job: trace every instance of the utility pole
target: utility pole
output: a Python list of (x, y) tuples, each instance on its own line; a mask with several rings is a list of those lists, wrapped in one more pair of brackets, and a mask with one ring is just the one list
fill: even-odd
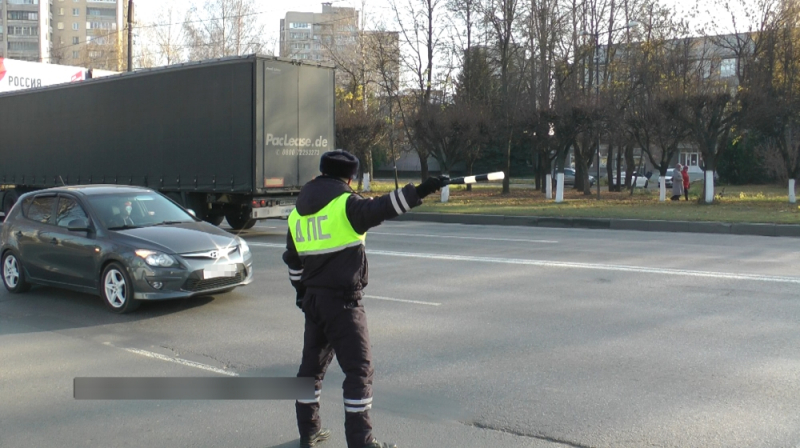
[(127, 60), (127, 71), (129, 72), (133, 71), (132, 52), (133, 54), (133, 24), (134, 8), (134, 4), (133, 0), (128, 0), (128, 14), (127, 19), (128, 37)]

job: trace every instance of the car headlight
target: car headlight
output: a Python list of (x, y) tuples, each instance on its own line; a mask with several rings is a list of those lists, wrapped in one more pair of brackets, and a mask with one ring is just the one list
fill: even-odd
[(241, 254), (243, 255), (250, 252), (250, 250), (249, 246), (243, 238), (239, 238), (239, 242), (240, 250)]
[(176, 260), (172, 257), (166, 254), (160, 252), (148, 250), (136, 250), (135, 252), (137, 256), (143, 258), (146, 263), (150, 266), (157, 267), (169, 267), (177, 264)]

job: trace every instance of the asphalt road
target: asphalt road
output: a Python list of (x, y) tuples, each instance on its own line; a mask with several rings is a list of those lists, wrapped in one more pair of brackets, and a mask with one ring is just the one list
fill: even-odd
[[(370, 282), (365, 299), (376, 366), (373, 417), (376, 437), (407, 447), (800, 447), (800, 303), (798, 299), (800, 255), (796, 239), (740, 236), (404, 223), (387, 223), (369, 234)], [(217, 297), (147, 304), (133, 315), (117, 316), (105, 311), (99, 298), (42, 287), (20, 296), (0, 291), (0, 447), (294, 447), (297, 443), (292, 401), (74, 401), (72, 378), (90, 376), (294, 376), (300, 359), (303, 321), (280, 257), (284, 240), (283, 221), (269, 221), (246, 235), (256, 256), (257, 280), (250, 286)], [(344, 448), (340, 368), (332, 365), (322, 393), (323, 423), (335, 433), (323, 447)]]

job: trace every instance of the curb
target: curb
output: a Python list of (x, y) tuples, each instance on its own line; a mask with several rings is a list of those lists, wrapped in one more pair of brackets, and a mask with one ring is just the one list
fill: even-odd
[(745, 223), (708, 222), (688, 221), (670, 221), (596, 218), (575, 218), (520, 216), (453, 214), (411, 212), (404, 215), (399, 216), (394, 220), (474, 225), (496, 225), (538, 227), (559, 228), (573, 228), (667, 232), (742, 235), (784, 237), (800, 237), (800, 225)]

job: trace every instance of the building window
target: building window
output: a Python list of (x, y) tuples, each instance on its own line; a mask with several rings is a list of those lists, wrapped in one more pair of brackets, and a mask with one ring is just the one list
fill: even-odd
[(79, 37), (72, 37), (72, 44), (75, 45), (79, 44)]
[(86, 43), (93, 43), (99, 45), (105, 44), (108, 43), (108, 38), (104, 36), (87, 36), (86, 39)]
[(98, 17), (103, 17), (116, 18), (116, 10), (108, 8), (87, 8), (86, 12), (87, 16)]
[(26, 5), (38, 5), (40, 1), (36, 0), (8, 0), (7, 3), (11, 5), (13, 4)]
[(64, 15), (64, 8), (59, 8), (59, 15), (62, 16)]
[(39, 44), (36, 42), (8, 42), (8, 49), (11, 51), (39, 51)]
[(38, 35), (38, 27), (28, 26), (8, 26), (8, 35), (27, 36), (34, 36)]
[(308, 23), (302, 22), (298, 22), (296, 23), (290, 23), (290, 28), (295, 29), (306, 29), (310, 28), (310, 24)]
[(723, 78), (733, 77), (735, 75), (736, 67), (736, 59), (732, 58), (728, 59), (721, 60), (720, 69), (720, 77)]
[(57, 25), (57, 29), (59, 30), (63, 30), (64, 28), (64, 23), (62, 22), (58, 22)]
[(29, 20), (31, 21), (38, 20), (38, 12), (16, 11), (8, 11), (8, 16), (7, 14), (9, 20)]
[(72, 25), (72, 29), (77, 31), (78, 29), (79, 31), (79, 27), (78, 23), (73, 23)]
[(72, 58), (74, 59), (78, 59), (79, 57), (79, 51), (73, 51), (72, 54)]
[(80, 16), (80, 9), (78, 8), (73, 8), (72, 11), (72, 15), (78, 17), (76, 16)]
[(100, 29), (107, 30), (111, 29), (116, 30), (116, 22), (87, 22), (86, 25), (88, 30)]

